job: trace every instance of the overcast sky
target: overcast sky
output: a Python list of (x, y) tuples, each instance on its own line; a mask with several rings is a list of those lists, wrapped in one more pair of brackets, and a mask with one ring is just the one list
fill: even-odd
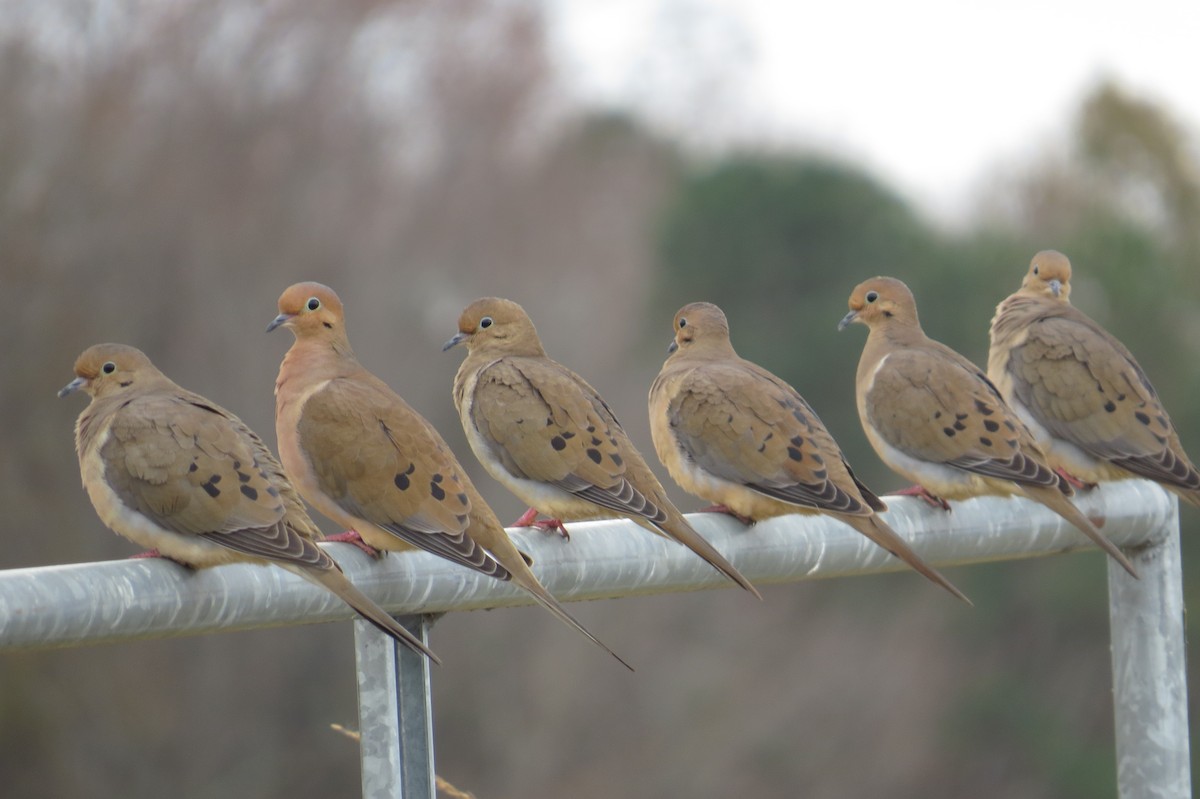
[[(548, 3), (559, 53), (575, 86), (591, 99), (639, 105), (665, 124), (679, 124), (703, 138), (745, 138), (812, 145), (850, 155), (940, 216), (949, 216), (989, 171), (1057, 143), (1084, 94), (1107, 76), (1131, 92), (1162, 102), (1195, 130), (1200, 130), (1200, 1), (1143, 0), (1136, 4), (1010, 0), (1002, 4), (940, 0), (804, 2), (781, 0), (562, 0)], [(703, 118), (696, 109), (716, 106), (725, 112)]]

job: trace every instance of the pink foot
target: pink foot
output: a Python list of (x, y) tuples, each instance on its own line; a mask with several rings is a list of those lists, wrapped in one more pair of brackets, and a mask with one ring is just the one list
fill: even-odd
[(746, 526), (750, 526), (754, 524), (754, 520), (750, 518), (737, 513), (726, 506), (721, 504), (716, 504), (700, 509), (701, 513), (719, 513), (731, 516)]
[(350, 544), (361, 550), (372, 559), (377, 560), (383, 555), (380, 551), (366, 543), (358, 532), (353, 530), (349, 530), (342, 533), (326, 537), (326, 541), (346, 543)]
[(182, 561), (177, 560), (171, 557), (161, 554), (159, 550), (155, 548), (130, 556), (129, 559), (159, 559), (169, 561), (189, 570), (194, 569), (191, 565)]
[(951, 510), (949, 503), (942, 498), (932, 494), (922, 486), (915, 485), (908, 488), (893, 492), (889, 495), (896, 496), (914, 496), (919, 498), (931, 506), (937, 508), (947, 511)]
[(1087, 491), (1091, 491), (1097, 487), (1097, 483), (1091, 483), (1083, 481), (1061, 468), (1056, 468), (1055, 471), (1058, 475), (1076, 490)]
[(548, 533), (553, 533), (557, 532), (564, 540), (569, 541), (571, 536), (561, 521), (561, 520), (553, 518), (552, 519), (538, 520), (533, 522), (531, 526)]
[(555, 519), (537, 520), (539, 514), (538, 510), (534, 508), (530, 508), (511, 526), (516, 527), (533, 527), (548, 532), (556, 532), (566, 540), (570, 541), (570, 536), (565, 527), (559, 519)]

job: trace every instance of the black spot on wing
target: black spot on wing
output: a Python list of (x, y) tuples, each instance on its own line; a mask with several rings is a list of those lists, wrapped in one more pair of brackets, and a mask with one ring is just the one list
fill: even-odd
[(408, 489), (410, 486), (410, 481), (409, 477), (415, 470), (415, 463), (410, 463), (410, 465), (406, 471), (402, 473), (397, 473), (394, 478), (394, 483), (398, 489), (403, 491)]
[(221, 494), (220, 489), (217, 488), (217, 484), (221, 481), (221, 476), (216, 474), (212, 474), (207, 482), (201, 485), (201, 486), (209, 496), (215, 498)]

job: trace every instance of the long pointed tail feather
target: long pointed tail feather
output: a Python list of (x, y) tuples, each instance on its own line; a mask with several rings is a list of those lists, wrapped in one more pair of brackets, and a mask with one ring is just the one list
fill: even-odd
[(1050, 487), (1023, 486), (1021, 491), (1029, 498), (1046, 506), (1074, 525), (1106, 553), (1117, 562), (1132, 576), (1139, 579), (1139, 575), (1125, 555), (1110, 541), (1104, 536), (1099, 531), (1073, 503), (1056, 488)]
[(590, 632), (565, 609), (533, 575), (531, 571), (526, 574), (514, 574), (512, 581), (528, 593), (543, 607), (557, 618), (609, 654), (630, 671), (634, 671), (633, 667)]
[(731, 580), (760, 600), (762, 596), (754, 586), (710, 543), (705, 539), (680, 515), (668, 514), (668, 522), (662, 523), (634, 518), (634, 520), (648, 524), (667, 537), (687, 547)]
[(914, 551), (910, 548), (906, 541), (881, 519), (875, 515), (869, 516), (837, 516), (837, 518), (855, 529), (877, 545), (886, 550), (933, 583), (941, 587), (957, 598), (973, 606), (971, 600), (938, 571), (929, 565)]
[(308, 569), (298, 566), (281, 564), (290, 570), (320, 585), (333, 593), (343, 600), (361, 616), (377, 628), (411, 650), (427, 657), (434, 663), (441, 665), (441, 659), (382, 608), (357, 588), (338, 569)]
[(1186, 502), (1196, 507), (1200, 507), (1200, 490), (1177, 489), (1164, 483), (1164, 487), (1174, 491), (1177, 495)]

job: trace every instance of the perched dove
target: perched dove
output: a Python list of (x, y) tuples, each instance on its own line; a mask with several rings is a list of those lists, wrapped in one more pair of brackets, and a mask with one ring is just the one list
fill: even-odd
[(500, 580), (512, 580), (552, 614), (631, 668), (571, 616), (537, 579), (489, 506), (485, 503), (438, 432), (386, 384), (356, 361), (348, 340), (342, 303), (334, 291), (322, 284), (309, 282), (291, 285), (279, 298), (279, 313), (267, 330), (283, 326), (294, 332), (295, 340), (282, 362), (276, 384), (276, 422), (280, 456), (301, 496), (326, 517), (358, 533), (369, 546), (383, 550), (422, 549)]
[(1071, 265), (1063, 254), (1050, 250), (1035, 255), (1019, 290), (999, 304), (991, 328), (988, 375), (1046, 451), (1050, 463), (1078, 488), (1098, 481), (1142, 477), (1156, 481), (1193, 505), (1200, 506), (1200, 475), (1184, 451), (1175, 430), (1150, 381), (1129, 351), (1114, 337), (1069, 302)]
[(886, 505), (855, 477), (836, 442), (804, 399), (789, 384), (757, 365), (738, 356), (731, 345), (727, 319), (719, 307), (703, 302), (686, 305), (674, 316), (674, 337), (668, 357), (651, 388), (649, 398), (651, 430), (656, 451), (671, 475), (684, 489), (750, 522), (788, 514), (826, 513), (854, 528), (879, 546), (897, 556), (922, 575), (966, 602), (966, 596), (926, 563), (874, 511), (886, 511)]
[(465, 342), (469, 352), (454, 378), (454, 397), (470, 446), (487, 470), (532, 509), (517, 524), (528, 524), (539, 511), (555, 517), (551, 524), (561, 527), (561, 522), (599, 518), (628, 518), (648, 529), (683, 544), (735, 582), (758, 597), (758, 592), (732, 565), (683, 518), (599, 394), (579, 376), (547, 356), (530, 318), (518, 304), (504, 299), (482, 298), (464, 309), (458, 321), (459, 332), (446, 343), (443, 350)]
[(85, 488), (101, 520), (114, 531), (183, 565), (199, 568), (237, 562), (272, 563), (322, 586), (338, 596), (368, 621), (411, 649), (438, 660), (422, 643), (349, 582), (332, 558), (313, 542), (321, 536), (281, 468), (261, 439), (233, 414), (172, 382), (139, 350), (119, 344), (99, 344), (81, 353), (74, 366), (75, 378), (58, 393), (61, 398), (82, 389), (92, 398), (76, 422), (76, 446)]
[(857, 321), (871, 329), (859, 363), (856, 390), (859, 415), (868, 438), (883, 461), (895, 471), (918, 484), (927, 499), (944, 504), (946, 499), (962, 499), (982, 495), (1021, 495), (1042, 504), (1074, 524), (1132, 575), (1138, 576), (1126, 557), (1066, 498), (1074, 493), (1069, 484), (1052, 470), (1029, 430), (983, 373), (965, 357), (926, 336), (920, 326), (913, 296), (903, 282), (880, 276), (857, 285), (849, 299), (850, 312), (840, 321), (839, 329)]

